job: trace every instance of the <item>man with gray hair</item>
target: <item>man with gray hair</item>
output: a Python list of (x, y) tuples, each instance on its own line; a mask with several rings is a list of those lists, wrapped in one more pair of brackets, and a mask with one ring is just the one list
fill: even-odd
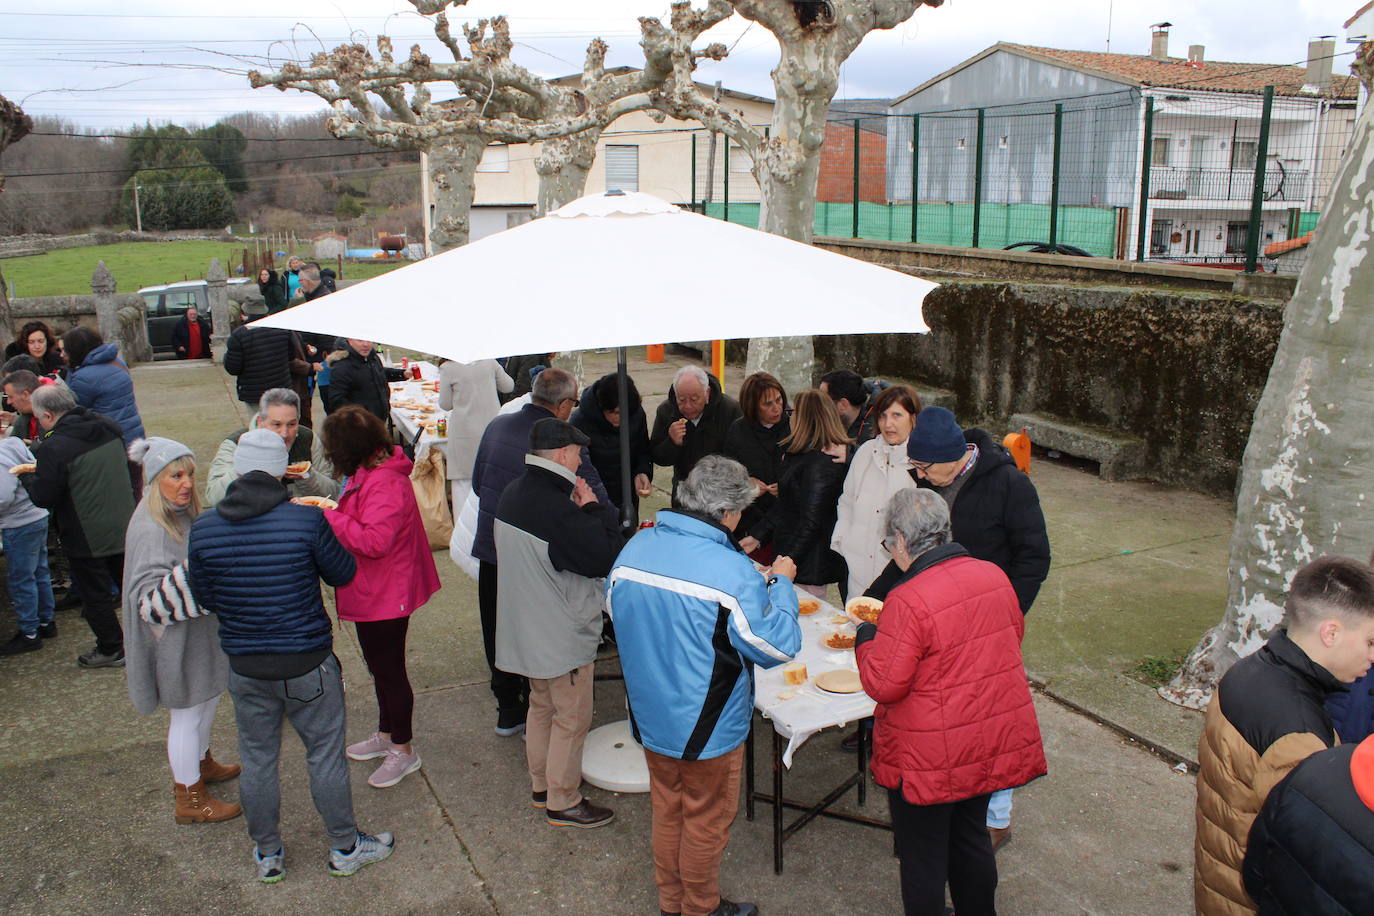
[(678, 370), (666, 399), (657, 409), (650, 443), (654, 464), (673, 467), (673, 493), (675, 499), (680, 482), (686, 478), (698, 461), (707, 455), (723, 454), (726, 435), (732, 423), (743, 415), (736, 400), (723, 393), (718, 381), (699, 366), (687, 365)]
[[(525, 730), (529, 688), (526, 677), (500, 670), (495, 663), (495, 645), (498, 608), (498, 554), (493, 528), (501, 496), (507, 486), (524, 473), (531, 431), (538, 421), (552, 417), (566, 422), (578, 402), (579, 390), (576, 378), (566, 370), (549, 367), (534, 379), (531, 402), (512, 413), (495, 416), (483, 432), (473, 467), (472, 488), (479, 498), (479, 517), (471, 555), (479, 561), (478, 598), (485, 650), (491, 675), (490, 686), (498, 705), (497, 734), (503, 737), (515, 736)], [(581, 447), (576, 475), (587, 483), (601, 505), (614, 508), (585, 447)]]
[(678, 488), (674, 510), (658, 512), (656, 527), (640, 531), (623, 549), (607, 582), (607, 606), (615, 625), (633, 732), (645, 750), (650, 775), (653, 816), (653, 852), (661, 912), (721, 916), (754, 916), (757, 907), (720, 897), (719, 866), (737, 808), (744, 745), (753, 711), (752, 665), (772, 667), (786, 662), (799, 651), (801, 642), (793, 560), (781, 556), (761, 576), (735, 543), (733, 530), (757, 492), (743, 464), (712, 454), (701, 458)]
[(125, 532), (134, 508), (122, 431), (115, 421), (77, 405), (71, 390), (57, 386), (42, 386), (30, 398), (34, 418), (45, 432), (34, 471), (20, 476), (34, 505), (49, 510), (56, 521), (70, 562), (72, 581), (83, 602), (84, 616), (96, 639), (96, 646), (76, 660), (84, 668), (124, 666), (123, 634), (116, 609), (116, 599), (123, 576)]
[(224, 497), (230, 485), (238, 476), (234, 470), (234, 460), (239, 440), (250, 429), (267, 429), (279, 435), (288, 448), (290, 463), (284, 480), (291, 498), (318, 496), (336, 499), (339, 492), (339, 483), (333, 477), (334, 472), (326, 457), (320, 440), (310, 428), (300, 425), (300, 398), (296, 392), (287, 388), (272, 388), (262, 394), (250, 426), (231, 433), (221, 442), (208, 471), (205, 487), (206, 507), (214, 506)]

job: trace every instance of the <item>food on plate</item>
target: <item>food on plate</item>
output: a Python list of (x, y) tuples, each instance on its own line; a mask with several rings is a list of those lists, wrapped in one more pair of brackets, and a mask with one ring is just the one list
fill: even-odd
[(792, 662), (784, 665), (783, 670), (784, 683), (788, 685), (802, 685), (807, 681), (808, 677), (807, 669), (805, 664), (800, 662)]
[(824, 672), (816, 677), (815, 682), (816, 686), (822, 690), (832, 693), (848, 694), (861, 692), (862, 688), (862, 683), (857, 672), (847, 669), (838, 669)]
[(318, 507), (324, 509), (336, 509), (338, 505), (337, 501), (326, 497), (316, 496), (297, 497), (292, 501), (298, 504)]
[(846, 616), (841, 614), (831, 615), (830, 622), (833, 625), (840, 625), (849, 623), (850, 619)]
[(854, 649), (856, 638), (854, 635), (836, 632), (830, 634), (822, 640), (823, 644), (830, 649), (843, 650)]
[(799, 601), (799, 614), (804, 615), (808, 615), (816, 613), (820, 608), (820, 602), (815, 599), (803, 599)]
[(859, 596), (849, 600), (845, 606), (846, 613), (850, 619), (857, 623), (877, 623), (884, 603), (879, 599), (863, 596)]
[(295, 475), (303, 475), (307, 473), (311, 466), (311, 462), (307, 460), (288, 464), (287, 469), (287, 473)]
[(9, 469), (10, 474), (17, 475), (25, 473), (30, 473), (36, 471), (36, 463), (29, 462), (15, 465)]

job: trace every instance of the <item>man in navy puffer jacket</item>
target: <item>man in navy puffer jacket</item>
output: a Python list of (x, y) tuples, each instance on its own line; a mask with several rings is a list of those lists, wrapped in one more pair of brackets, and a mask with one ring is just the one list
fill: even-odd
[(355, 559), (338, 542), (319, 508), (291, 503), (283, 479), (289, 457), (284, 441), (273, 431), (259, 428), (240, 437), (233, 464), (238, 476), (222, 500), (193, 523), (188, 542), (188, 577), (196, 602), (219, 616), (221, 646), (230, 659), (229, 691), (234, 701), (241, 760), (240, 794), (261, 881), (274, 882), (284, 875), (278, 819), (281, 793), (277, 775), (281, 718), (288, 718), (306, 746), (312, 797), (324, 821), (331, 846), (330, 872), (342, 876), (389, 855), (394, 841), (388, 833), (372, 837), (357, 831), (346, 764), (344, 699), (339, 664), (332, 651), (331, 623), (321, 600), (320, 579), (336, 587), (348, 584), (356, 573)]

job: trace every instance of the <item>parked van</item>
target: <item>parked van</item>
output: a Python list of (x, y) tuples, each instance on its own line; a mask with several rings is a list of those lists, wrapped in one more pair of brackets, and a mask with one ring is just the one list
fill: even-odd
[[(188, 307), (195, 306), (201, 319), (213, 327), (208, 300), (208, 283), (204, 280), (178, 282), (139, 289), (138, 294), (144, 301), (147, 315), (148, 337), (155, 358), (175, 355), (171, 333)], [(266, 314), (265, 304), (260, 300), (244, 303), (245, 315), (256, 317)], [(227, 280), (230, 285), (248, 284), (248, 279), (235, 278)]]

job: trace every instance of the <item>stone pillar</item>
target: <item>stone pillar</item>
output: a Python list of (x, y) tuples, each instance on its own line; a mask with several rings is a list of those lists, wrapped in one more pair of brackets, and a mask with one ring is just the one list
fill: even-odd
[(228, 305), (227, 282), (227, 275), (218, 258), (213, 258), (206, 275), (208, 300), (213, 327), (211, 344), (217, 359), (223, 353), (231, 328), (231, 319)]
[(95, 300), (95, 311), (100, 335), (105, 342), (117, 342), (120, 337), (120, 325), (114, 295), (116, 291), (116, 281), (102, 259), (91, 277), (91, 287)]

